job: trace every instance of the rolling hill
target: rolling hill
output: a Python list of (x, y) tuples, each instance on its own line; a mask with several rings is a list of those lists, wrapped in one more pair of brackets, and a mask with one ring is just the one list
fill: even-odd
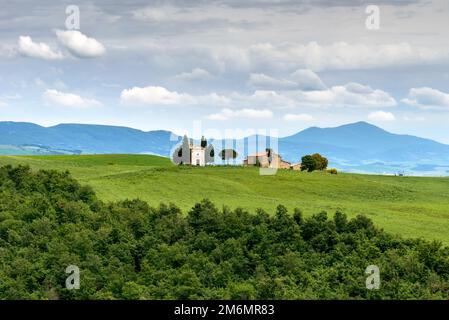
[[(358, 122), (333, 128), (322, 128), (312, 127), (287, 137), (280, 138), (278, 142), (279, 152), (287, 161), (298, 162), (302, 155), (318, 152), (329, 158), (330, 165), (349, 172), (388, 173), (406, 172), (412, 174), (449, 175), (449, 146), (430, 140), (408, 135), (393, 134), (366, 122)], [(32, 123), (0, 122), (0, 154), (95, 154), (112, 154), (116, 153), (170, 155), (170, 151), (181, 138), (168, 131), (151, 131), (147, 132), (131, 128), (115, 126), (76, 124), (62, 124), (50, 127), (43, 127)], [(253, 152), (248, 145), (248, 138), (235, 142), (244, 145), (237, 161), (240, 162), (246, 154)], [(210, 141), (219, 151), (226, 143), (221, 140)], [(259, 136), (259, 140), (266, 138)]]
[(259, 207), (272, 214), (278, 204), (284, 204), (291, 212), (296, 207), (300, 208), (307, 217), (325, 210), (332, 214), (337, 210), (341, 210), (351, 218), (359, 214), (367, 215), (378, 225), (388, 231), (408, 237), (423, 237), (427, 239), (438, 239), (449, 245), (449, 178), (410, 177), (346, 174), (331, 175), (318, 172), (310, 173), (286, 170), (279, 170), (277, 174), (272, 176), (261, 176), (257, 168), (222, 166), (201, 167), (175, 166), (166, 158), (148, 155), (58, 155), (56, 156), (0, 156), (0, 166), (25, 164), (30, 165), (32, 169), (53, 169), (61, 171), (69, 170), (81, 183), (91, 185), (102, 200), (111, 201), (139, 198), (146, 201), (153, 206), (157, 206), (161, 203), (174, 203), (186, 212), (196, 203), (207, 197), (220, 207), (225, 205), (231, 208), (241, 207), (253, 212)]

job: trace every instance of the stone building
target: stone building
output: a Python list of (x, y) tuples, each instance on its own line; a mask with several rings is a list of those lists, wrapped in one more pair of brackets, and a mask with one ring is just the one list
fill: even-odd
[(274, 153), (271, 149), (268, 149), (263, 152), (261, 152), (249, 155), (247, 157), (243, 162), (243, 165), (250, 166), (258, 166), (264, 168), (290, 169), (292, 165), (288, 162), (283, 160), (279, 154)]

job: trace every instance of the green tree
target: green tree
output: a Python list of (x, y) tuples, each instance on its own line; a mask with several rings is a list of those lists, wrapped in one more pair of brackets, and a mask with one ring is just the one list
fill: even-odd
[(312, 171), (316, 170), (317, 166), (316, 160), (310, 155), (305, 155), (307, 156), (303, 156), (301, 160), (301, 170), (304, 171), (312, 172)]
[(314, 160), (315, 160), (316, 164), (316, 169), (314, 170), (324, 170), (327, 168), (328, 164), (328, 159), (324, 157), (318, 153), (314, 153), (316, 154), (311, 155)]
[(205, 150), (205, 157), (206, 163), (213, 163), (214, 161), (215, 156), (215, 152), (214, 148), (212, 144), (208, 144)]
[(202, 148), (206, 148), (207, 146), (207, 141), (203, 135), (201, 139), (201, 144), (200, 144)]
[(230, 159), (236, 159), (238, 154), (237, 153), (234, 149), (223, 149), (222, 151), (221, 149), (220, 155), (219, 153), (220, 158), (228, 164)]
[[(113, 299), (376, 299), (446, 299), (449, 295), (449, 249), (436, 240), (432, 242), (421, 239), (405, 239), (378, 229), (368, 217), (360, 215), (350, 220), (342, 211), (331, 217), (324, 212), (305, 218), (298, 208), (291, 215), (285, 206), (280, 205), (270, 214), (259, 208), (254, 214), (240, 208), (218, 207), (208, 200), (201, 201), (185, 214), (173, 204), (152, 207), (142, 200), (126, 200), (118, 202), (101, 202), (91, 188), (81, 185), (66, 172), (58, 172), (53, 170), (33, 171), (28, 167), (0, 167), (0, 299), (58, 299), (62, 300)], [(367, 290), (365, 268), (373, 263), (383, 271), (380, 290)], [(77, 265), (81, 272), (81, 285), (78, 291), (65, 289), (66, 269), (69, 265)]]

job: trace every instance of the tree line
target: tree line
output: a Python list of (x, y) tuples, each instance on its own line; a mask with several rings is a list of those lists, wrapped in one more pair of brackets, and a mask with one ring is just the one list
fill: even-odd
[[(404, 239), (387, 233), (376, 227), (370, 219), (360, 215), (350, 220), (342, 211), (329, 216), (325, 211), (306, 218), (299, 208), (290, 212), (280, 204), (273, 213), (260, 210), (250, 213), (243, 209), (217, 208), (210, 200), (202, 200), (185, 213), (173, 204), (164, 204), (154, 207), (138, 199), (115, 202), (101, 202), (89, 186), (80, 185), (68, 172), (46, 171), (33, 171), (27, 166), (0, 167), (0, 299), (447, 299), (449, 295), (449, 249), (440, 243), (416, 239)], [(369, 265), (379, 266), (381, 280), (379, 290), (367, 290), (365, 268)], [(67, 275), (64, 270), (70, 265), (78, 266), (80, 271), (80, 286), (78, 290), (68, 290), (65, 285)]]

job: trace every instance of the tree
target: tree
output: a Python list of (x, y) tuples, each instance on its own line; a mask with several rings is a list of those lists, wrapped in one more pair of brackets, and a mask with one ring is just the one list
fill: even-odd
[(317, 164), (315, 159), (310, 155), (307, 155), (302, 157), (301, 167), (301, 171), (305, 171), (306, 170), (309, 172), (316, 170)]
[(266, 154), (268, 158), (268, 162), (271, 164), (273, 158), (274, 150), (273, 152), (272, 148), (266, 148)]
[(207, 146), (207, 141), (204, 136), (202, 136), (201, 141), (201, 146), (202, 148), (206, 148)]
[(233, 159), (237, 158), (237, 152), (233, 149), (222, 149), (219, 155), (222, 160), (227, 162), (228, 164), (229, 159)]
[(315, 154), (303, 156), (302, 158), (301, 169), (303, 171), (308, 170), (306, 171), (311, 172), (315, 170), (324, 170), (327, 168), (328, 164), (328, 159), (322, 156), (318, 153), (315, 153)]
[(187, 136), (188, 135), (184, 135), (182, 142), (182, 144), (175, 149), (172, 155), (172, 161), (176, 164), (190, 164), (190, 149), (189, 140)]
[(271, 158), (273, 154), (273, 152), (272, 148), (266, 148), (266, 151), (265, 149), (267, 156), (267, 157)]
[(215, 154), (214, 148), (212, 144), (208, 144), (205, 150), (205, 159), (206, 163), (212, 163), (214, 162)]
[(312, 155), (312, 158), (315, 160), (316, 164), (316, 170), (324, 170), (327, 168), (328, 164), (328, 159), (324, 157), (318, 153), (316, 153)]
[[(223, 299), (391, 299), (446, 300), (449, 295), (449, 248), (440, 242), (421, 239), (405, 239), (377, 228), (370, 219), (361, 215), (350, 220), (344, 213), (337, 211), (333, 218), (323, 211), (305, 219), (297, 208), (291, 216), (284, 205), (279, 205), (274, 212), (268, 213), (259, 208), (254, 214), (241, 208), (232, 209), (225, 205), (220, 208), (207, 199), (197, 202), (187, 214), (173, 204), (154, 207), (141, 200), (125, 200), (118, 202), (102, 202), (91, 188), (80, 184), (67, 173), (50, 170), (33, 171), (27, 166), (6, 166), (0, 169), (0, 300), (10, 299), (23, 300), (41, 299), (78, 300), (102, 299), (216, 300)], [(381, 268), (381, 290), (366, 290), (369, 277), (365, 270), (371, 263)], [(67, 279), (74, 273), (66, 273), (68, 265), (78, 267), (81, 273), (79, 290), (71, 290), (66, 287)], [(237, 313), (244, 310), (237, 306)]]

